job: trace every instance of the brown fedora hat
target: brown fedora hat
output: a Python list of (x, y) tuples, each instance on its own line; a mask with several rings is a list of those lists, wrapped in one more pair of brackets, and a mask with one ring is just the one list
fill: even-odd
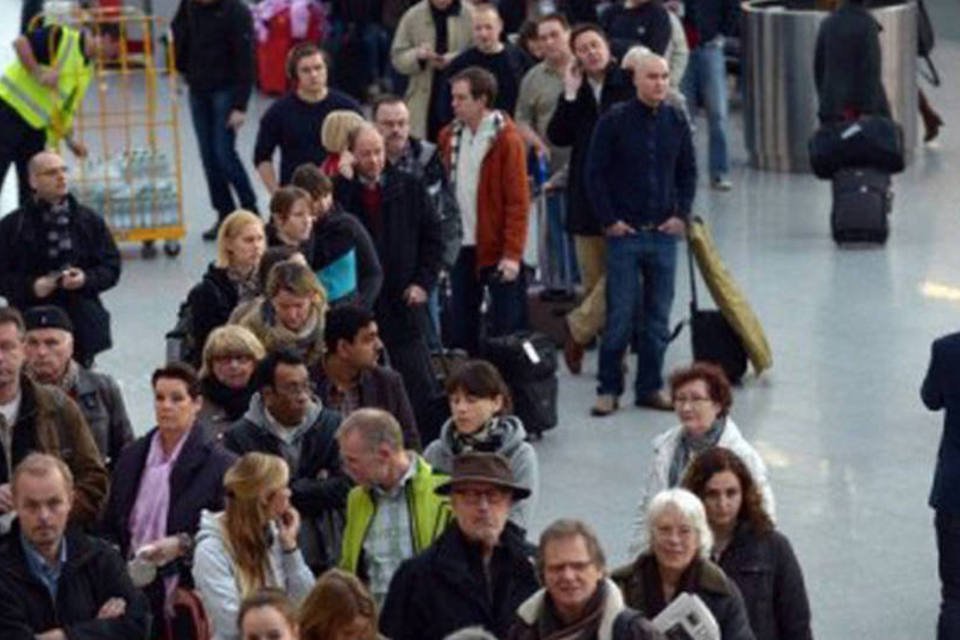
[(449, 495), (458, 484), (469, 483), (480, 483), (489, 484), (512, 491), (514, 500), (520, 500), (528, 497), (531, 493), (530, 489), (516, 483), (508, 461), (501, 455), (493, 453), (469, 452), (460, 455), (454, 458), (453, 471), (449, 480), (436, 488), (435, 492), (440, 495)]

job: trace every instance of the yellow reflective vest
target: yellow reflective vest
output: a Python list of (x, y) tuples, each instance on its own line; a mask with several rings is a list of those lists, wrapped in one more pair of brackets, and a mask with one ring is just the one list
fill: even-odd
[(86, 62), (81, 47), (81, 32), (75, 29), (60, 26), (61, 37), (50, 67), (59, 71), (57, 89), (41, 84), (18, 59), (7, 68), (0, 80), (0, 98), (12, 108), (33, 128), (47, 130), (47, 144), (55, 144), (70, 131), (74, 115), (82, 101), (92, 75), (92, 64)]
[[(419, 456), (415, 456), (415, 470), (413, 476), (406, 484), (404, 489), (410, 515), (411, 535), (415, 554), (419, 553), (431, 544), (445, 529), (452, 517), (448, 498), (436, 494), (434, 489), (448, 480), (447, 476), (434, 473), (429, 464)], [(376, 504), (370, 489), (356, 485), (348, 494), (346, 523), (343, 536), (340, 568), (357, 574), (363, 550), (363, 544), (376, 512)]]

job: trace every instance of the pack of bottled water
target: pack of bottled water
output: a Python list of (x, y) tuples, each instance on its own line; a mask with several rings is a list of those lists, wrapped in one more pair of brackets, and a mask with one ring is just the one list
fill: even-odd
[(145, 148), (133, 148), (105, 157), (89, 157), (81, 163), (79, 179), (73, 190), (80, 201), (91, 208), (102, 213), (111, 227), (121, 230), (174, 226), (180, 222), (177, 187), (172, 165), (167, 154), (160, 150)]

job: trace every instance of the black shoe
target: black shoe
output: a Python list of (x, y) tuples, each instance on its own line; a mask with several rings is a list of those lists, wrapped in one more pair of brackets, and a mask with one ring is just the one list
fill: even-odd
[(214, 225), (202, 233), (202, 239), (205, 241), (216, 241), (220, 225), (219, 219)]

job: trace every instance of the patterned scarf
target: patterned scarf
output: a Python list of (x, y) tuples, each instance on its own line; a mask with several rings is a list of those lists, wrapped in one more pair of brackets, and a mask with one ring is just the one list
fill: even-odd
[(684, 429), (681, 434), (680, 440), (674, 454), (669, 473), (669, 487), (675, 487), (680, 483), (682, 476), (690, 462), (699, 454), (717, 445), (723, 433), (725, 425), (725, 419), (721, 417), (716, 419), (708, 430), (700, 436), (692, 436)]
[(45, 256), (52, 270), (59, 270), (72, 266), (74, 255), (72, 239), (70, 235), (70, 202), (65, 199), (58, 204), (50, 204), (44, 201), (38, 202), (41, 215), (41, 226), (44, 239), (46, 243)]
[(453, 428), (453, 439), (452, 448), (455, 455), (470, 452), (486, 452), (491, 453), (499, 451), (503, 443), (504, 430), (500, 425), (501, 418), (493, 417), (478, 430), (469, 434), (462, 433)]
[[(452, 127), (450, 170), (450, 178), (449, 182), (453, 193), (456, 193), (457, 164), (462, 135), (466, 125), (459, 120), (455, 120)], [(498, 111), (492, 111), (494, 130), (494, 135), (490, 137), (487, 148), (484, 153), (488, 152), (498, 137), (505, 123), (505, 118), (502, 112)]]

